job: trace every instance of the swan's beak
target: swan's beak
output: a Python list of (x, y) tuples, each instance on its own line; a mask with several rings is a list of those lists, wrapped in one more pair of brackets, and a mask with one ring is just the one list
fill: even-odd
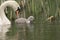
[(19, 15), (19, 11), (17, 9), (16, 11), (16, 16), (18, 16)]
[(18, 17), (21, 9), (18, 7), (16, 11), (16, 16)]

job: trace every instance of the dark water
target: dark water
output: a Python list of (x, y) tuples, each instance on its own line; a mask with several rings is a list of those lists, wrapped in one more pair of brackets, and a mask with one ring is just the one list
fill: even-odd
[(21, 25), (17, 24), (14, 22), (13, 21), (11, 28), (10, 27), (9, 32), (6, 33), (7, 37), (6, 35), (6, 40), (60, 40), (60, 23), (59, 22), (53, 23), (45, 22), (47, 23), (41, 23), (35, 22), (31, 24), (26, 25), (26, 24)]

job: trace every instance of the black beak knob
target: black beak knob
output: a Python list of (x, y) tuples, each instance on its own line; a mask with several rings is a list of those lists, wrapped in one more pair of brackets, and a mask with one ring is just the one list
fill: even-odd
[(19, 7), (18, 6), (17, 11), (19, 11), (20, 13), (21, 8)]

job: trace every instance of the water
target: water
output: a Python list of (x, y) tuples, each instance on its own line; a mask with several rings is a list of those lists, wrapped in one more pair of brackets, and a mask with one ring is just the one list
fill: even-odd
[[(56, 22), (56, 23), (49, 23), (49, 22), (46, 22), (46, 23), (39, 23), (34, 21), (32, 24), (28, 24), (27, 26), (26, 24), (23, 24), (22, 25), (20, 24), (21, 25), (17, 24), (15, 22), (12, 22), (12, 24), (11, 27), (9, 29), (9, 31), (5, 34), (5, 37), (2, 38), (4, 40), (60, 40), (60, 25), (59, 25), (60, 23), (58, 23)], [(8, 25), (7, 25), (8, 28)], [(5, 26), (4, 26), (5, 27)], [(6, 30), (6, 29), (5, 29)], [(0, 39), (1, 39), (1, 38)]]
[(6, 34), (6, 40), (29, 40), (27, 38), (31, 36), (33, 37), (33, 34), (34, 28), (33, 24), (27, 24), (29, 25), (23, 24), (17, 24), (14, 22), (13, 22), (10, 29), (9, 30)]
[(10, 25), (0, 25), (0, 40), (5, 40), (6, 36), (6, 32), (8, 32), (10, 27), (12, 26)]

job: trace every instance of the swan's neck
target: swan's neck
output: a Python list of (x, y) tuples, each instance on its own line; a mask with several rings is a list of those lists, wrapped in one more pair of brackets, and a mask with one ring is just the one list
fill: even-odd
[(15, 12), (18, 6), (19, 7), (18, 3), (15, 1), (7, 1), (3, 3), (2, 3), (0, 7), (0, 17), (3, 23), (10, 24), (10, 22), (6, 16), (4, 12), (4, 10), (7, 6), (11, 7)]
[(17, 9), (17, 7), (19, 7), (18, 3), (15, 1), (7, 1), (1, 4), (0, 8), (4, 11), (4, 9), (8, 6), (12, 8), (13, 8), (14, 11), (18, 10)]

